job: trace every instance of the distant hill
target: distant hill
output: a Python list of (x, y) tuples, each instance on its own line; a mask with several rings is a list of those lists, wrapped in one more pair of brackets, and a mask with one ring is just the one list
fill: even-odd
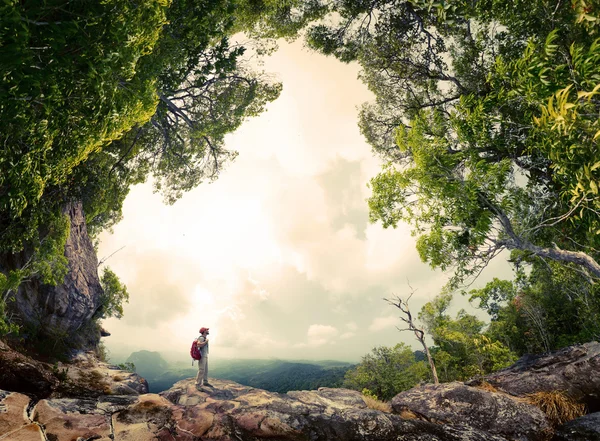
[(284, 393), (291, 390), (313, 390), (322, 387), (340, 387), (346, 371), (355, 366), (349, 363), (334, 361), (288, 361), (276, 360), (239, 360), (223, 361), (215, 365), (211, 375), (217, 378), (232, 380), (242, 384), (275, 392)]
[[(251, 359), (227, 360), (211, 359), (209, 366), (209, 376), (211, 377), (235, 381), (241, 384), (274, 392), (284, 393), (291, 390), (313, 390), (322, 387), (340, 387), (346, 372), (355, 365), (334, 360), (316, 361), (297, 360), (289, 361), (274, 359)], [(177, 364), (170, 364), (163, 359), (160, 353), (142, 350), (133, 353), (127, 358), (127, 362), (134, 363), (137, 373), (148, 381), (150, 392), (157, 393), (170, 388), (177, 381), (195, 376), (197, 372), (197, 366)]]

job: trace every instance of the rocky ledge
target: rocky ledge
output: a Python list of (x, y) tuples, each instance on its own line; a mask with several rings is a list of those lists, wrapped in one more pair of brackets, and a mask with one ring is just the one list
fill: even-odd
[(122, 370), (117, 366), (102, 362), (91, 352), (83, 352), (76, 356), (68, 363), (48, 363), (33, 359), (17, 351), (0, 341), (0, 390), (23, 392), (34, 400), (50, 397), (58, 398), (63, 397), (98, 397), (102, 395), (135, 395), (147, 393), (149, 389), (147, 381), (137, 374)]
[(212, 380), (213, 387), (196, 390), (192, 379), (178, 382), (172, 389), (160, 394), (147, 394), (136, 396), (102, 396), (95, 399), (47, 399), (32, 403), (25, 394), (0, 392), (0, 440), (16, 441), (45, 440), (65, 441), (101, 440), (105, 441), (186, 440), (335, 440), (412, 441), (423, 440), (456, 441), (499, 441), (507, 439), (463, 425), (442, 425), (418, 419), (407, 419), (401, 416), (368, 408), (360, 393), (348, 390), (323, 388), (317, 391), (304, 391), (290, 392), (284, 395), (246, 387), (230, 381)]
[[(230, 381), (211, 379), (212, 386), (196, 390), (192, 378), (178, 382), (164, 393), (122, 396), (104, 395), (94, 398), (53, 398), (35, 401), (23, 394), (0, 391), (0, 441), (23, 441), (43, 440), (62, 441), (148, 441), (153, 440), (176, 441), (216, 440), (223, 441), (309, 440), (380, 441), (445, 441), (572, 440), (584, 441), (600, 440), (597, 424), (598, 417), (586, 415), (580, 424), (572, 421), (553, 438), (553, 432), (544, 414), (534, 406), (512, 400), (506, 395), (456, 383), (428, 387), (427, 394), (413, 390), (394, 400), (394, 413), (369, 408), (360, 393), (351, 390), (323, 388), (316, 391), (297, 391), (279, 394), (240, 385)], [(437, 404), (428, 410), (428, 404), (437, 400)]]
[[(591, 413), (559, 425), (549, 412), (533, 404), (528, 394), (547, 390), (546, 383), (535, 380), (535, 375), (541, 375), (553, 384), (561, 384), (563, 391), (576, 393), (579, 401), (594, 404), (599, 395), (597, 363), (600, 356), (600, 344), (590, 343), (557, 352), (554, 365), (551, 355), (528, 359), (478, 382), (419, 386), (396, 396), (389, 411), (370, 408), (361, 394), (352, 390), (323, 388), (316, 391), (297, 391), (280, 394), (244, 386), (230, 381), (211, 380), (212, 386), (196, 390), (192, 379), (181, 381), (161, 394), (148, 394), (143, 379), (101, 363), (94, 362), (93, 357), (82, 355), (71, 365), (58, 368), (61, 382), (71, 385), (70, 389), (55, 387), (48, 397), (0, 390), (0, 441), (89, 441), (93, 440), (132, 441), (158, 440), (173, 441), (234, 441), (300, 440), (387, 441), (600, 441), (600, 413)], [(514, 384), (503, 379), (520, 377), (528, 381), (527, 394), (519, 395)], [(542, 384), (542, 389), (536, 389), (533, 384)], [(532, 366), (531, 370), (522, 369), (524, 365)]]

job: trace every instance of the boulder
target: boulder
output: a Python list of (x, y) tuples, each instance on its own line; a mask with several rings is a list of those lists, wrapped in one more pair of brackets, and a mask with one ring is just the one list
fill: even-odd
[(0, 391), (0, 439), (6, 435), (16, 432), (28, 425), (30, 421), (27, 417), (26, 411), (30, 402), (29, 397), (18, 393), (4, 391)]
[(523, 357), (510, 367), (486, 376), (485, 380), (497, 388), (517, 396), (523, 396), (537, 392), (563, 391), (575, 400), (584, 403), (591, 412), (600, 411), (600, 357), (600, 342), (592, 342), (569, 347), (544, 355), (528, 355)]
[(556, 433), (552, 441), (600, 441), (600, 412), (595, 413), (589, 414), (571, 421), (563, 425)]
[(513, 440), (542, 440), (547, 439), (552, 430), (543, 412), (538, 408), (502, 393), (491, 392), (473, 387), (457, 382), (436, 385), (425, 385), (400, 393), (392, 399), (392, 407), (395, 413), (411, 412), (431, 422), (453, 425), (465, 425)]

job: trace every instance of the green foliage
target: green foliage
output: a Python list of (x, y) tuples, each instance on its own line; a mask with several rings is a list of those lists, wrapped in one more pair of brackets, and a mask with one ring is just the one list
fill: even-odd
[(18, 291), (20, 284), (35, 277), (40, 279), (42, 283), (54, 285), (63, 281), (68, 269), (68, 262), (64, 254), (65, 246), (70, 232), (70, 222), (68, 216), (61, 213), (48, 216), (46, 227), (40, 234), (39, 241), (35, 242), (31, 250), (29, 259), (19, 269), (8, 270), (6, 274), (0, 273), (0, 335), (17, 334), (19, 329), (18, 325), (13, 323), (6, 310), (6, 302), (12, 302)]
[(65, 383), (69, 380), (68, 373), (68, 367), (64, 368), (61, 369), (58, 364), (58, 362), (56, 362), (52, 365), (51, 370), (53, 374), (61, 383)]
[[(520, 274), (515, 282), (495, 280), (482, 289), (470, 291), (471, 300), (480, 300), (479, 306), (490, 313), (492, 321), (485, 334), (492, 339), (502, 341), (505, 345), (518, 354), (547, 352), (570, 345), (598, 339), (600, 335), (599, 319), (600, 309), (600, 297), (596, 286), (571, 267), (559, 265), (555, 263), (543, 264), (534, 263), (530, 274)], [(493, 296), (493, 301), (488, 300)]]
[(95, 349), (95, 353), (99, 360), (103, 362), (108, 362), (109, 358), (109, 352), (104, 343), (100, 342), (96, 345)]
[[(249, 13), (250, 4), (228, 0), (201, 2), (186, 0), (149, 0), (139, 4), (125, 0), (105, 0), (92, 4), (79, 0), (64, 2), (56, 0), (21, 2), (6, 0), (0, 7), (0, 141), (3, 146), (0, 156), (0, 255), (34, 255), (22, 266), (18, 258), (0, 274), (0, 290), (3, 302), (16, 291), (21, 282), (36, 277), (49, 284), (60, 283), (66, 270), (62, 224), (59, 218), (65, 206), (72, 201), (82, 201), (91, 237), (120, 221), (122, 205), (130, 187), (153, 176), (156, 187), (170, 204), (203, 181), (216, 179), (225, 164), (237, 154), (224, 149), (224, 138), (246, 119), (263, 111), (266, 103), (279, 96), (281, 86), (259, 72), (252, 71), (241, 61), (246, 48), (229, 42), (229, 36), (256, 21), (251, 18), (235, 27), (236, 14)], [(99, 312), (101, 317), (122, 316), (121, 302), (127, 298), (126, 289), (105, 274), (108, 293)], [(10, 323), (3, 313), (1, 323)]]
[[(17, 251), (36, 234), (38, 225), (27, 223), (41, 207), (40, 199), (52, 187), (64, 184), (75, 167), (112, 140), (118, 138), (136, 124), (148, 120), (157, 105), (153, 79), (140, 76), (137, 70), (140, 59), (151, 51), (165, 22), (165, 2), (149, 1), (138, 7), (125, 0), (108, 0), (91, 5), (84, 1), (62, 2), (28, 2), (24, 5), (11, 1), (3, 6), (0, 41), (5, 42), (0, 48), (3, 76), (0, 91), (0, 123), (2, 129), (3, 152), (0, 156), (0, 211), (3, 223), (11, 222), (13, 227), (0, 235), (0, 248)], [(14, 226), (23, 217), (20, 228)]]
[(438, 372), (441, 381), (465, 380), (474, 376), (483, 375), (501, 369), (516, 361), (516, 355), (504, 343), (486, 334), (484, 322), (469, 314), (461, 309), (453, 320), (447, 313), (453, 295), (446, 293), (442, 293), (422, 307), (419, 317), (435, 344), (432, 353)]
[(471, 302), (478, 300), (478, 307), (485, 310), (491, 317), (492, 321), (497, 321), (499, 318), (500, 312), (503, 307), (514, 300), (517, 295), (517, 290), (513, 282), (494, 278), (490, 283), (489, 281), (483, 289), (471, 290), (468, 294), (470, 295), (469, 300)]
[(400, 392), (411, 388), (430, 377), (429, 368), (425, 361), (416, 361), (414, 352), (402, 342), (392, 348), (383, 346), (374, 348), (371, 353), (365, 355), (357, 366), (346, 373), (343, 386), (349, 388), (361, 391), (366, 390), (377, 399), (388, 400)]
[(102, 319), (113, 317), (120, 319), (123, 315), (123, 302), (128, 303), (129, 298), (129, 294), (125, 285), (121, 283), (119, 279), (113, 271), (109, 267), (105, 267), (100, 281), (103, 291), (103, 293), (100, 299), (100, 304), (98, 310), (96, 311), (95, 318)]
[[(4, 301), (0, 301), (0, 338), (11, 334), (15, 335), (19, 332), (19, 328), (16, 324), (11, 321), (9, 316), (6, 313), (6, 305)], [(0, 284), (2, 281), (0, 277)]]
[(348, 367), (323, 367), (316, 363), (304, 362), (288, 362), (277, 360), (276, 361), (256, 363), (263, 366), (258, 368), (246, 363), (236, 369), (226, 370), (214, 368), (213, 373), (217, 378), (229, 379), (247, 385), (275, 392), (285, 393), (291, 390), (315, 390), (321, 387), (340, 387)]
[(132, 362), (126, 362), (117, 365), (119, 369), (132, 373), (134, 373), (136, 372), (136, 368), (134, 363)]
[[(546, 29), (541, 25), (537, 30), (548, 34), (525, 35), (509, 44), (525, 48), (520, 52), (509, 48), (504, 40), (490, 41), (492, 50), (496, 44), (501, 55), (494, 59), (488, 58), (488, 50), (479, 45), (449, 48), (453, 69), (441, 66), (436, 78), (439, 86), (446, 71), (460, 84), (451, 95), (445, 92), (434, 101), (411, 104), (405, 94), (409, 88), (414, 97), (426, 87), (417, 79), (408, 81), (405, 89), (390, 92), (391, 85), (375, 75), (382, 75), (365, 64), (365, 74), (378, 98), (378, 111), (365, 107), (362, 129), (376, 149), (391, 160), (381, 174), (372, 180), (373, 195), (369, 201), (372, 222), (381, 220), (385, 228), (403, 221), (413, 224), (413, 233), (419, 236), (417, 247), (422, 259), (435, 267), (454, 270), (453, 284), (477, 275), (502, 249), (521, 249), (557, 261), (578, 263), (596, 276), (600, 276), (600, 268), (595, 260), (599, 228), (597, 191), (600, 166), (596, 137), (599, 133), (596, 94), (600, 76), (598, 54), (599, 44), (577, 30), (574, 23), (564, 22), (570, 29), (567, 39), (559, 43), (567, 28)], [(369, 114), (378, 121), (394, 121), (397, 125), (394, 148), (384, 145), (390, 138), (368, 122)], [(473, 50), (484, 62), (474, 66), (479, 78), (463, 77)], [(481, 11), (471, 11), (471, 20), (484, 26), (488, 16)], [(414, 64), (403, 58), (393, 70), (399, 75)], [(526, 32), (519, 23), (507, 21), (504, 25)], [(452, 22), (452, 34), (459, 38), (460, 25)], [(403, 110), (401, 117), (389, 110), (394, 105)], [(377, 48), (389, 55), (390, 48), (377, 43)], [(384, 65), (383, 56), (373, 68)], [(421, 71), (422, 80), (431, 77)], [(583, 258), (578, 252), (588, 253)]]

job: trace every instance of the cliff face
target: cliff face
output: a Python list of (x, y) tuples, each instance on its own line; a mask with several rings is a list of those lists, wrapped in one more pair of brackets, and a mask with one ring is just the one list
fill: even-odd
[[(92, 317), (97, 310), (102, 292), (97, 270), (98, 262), (93, 245), (88, 235), (83, 211), (80, 203), (73, 203), (65, 207), (64, 212), (69, 216), (71, 224), (69, 237), (65, 249), (65, 255), (68, 259), (69, 269), (63, 284), (52, 286), (45, 285), (35, 279), (22, 284), (13, 300), (7, 303), (9, 313), (15, 314), (21, 324), (54, 336), (68, 336), (72, 338), (83, 328), (91, 322)], [(31, 257), (25, 251), (17, 255), (0, 256), (0, 268), (7, 270), (20, 267)], [(95, 333), (85, 333), (80, 344), (87, 347), (96, 347), (100, 336)]]

